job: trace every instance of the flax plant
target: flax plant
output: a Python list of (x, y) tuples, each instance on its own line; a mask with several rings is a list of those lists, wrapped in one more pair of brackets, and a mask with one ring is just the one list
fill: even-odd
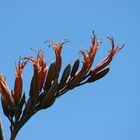
[[(20, 130), (29, 119), (35, 114), (41, 110), (46, 109), (52, 106), (58, 97), (60, 97), (68, 92), (68, 91), (85, 84), (92, 83), (102, 78), (109, 72), (110, 68), (110, 64), (114, 56), (122, 49), (124, 45), (121, 47), (115, 47), (113, 37), (108, 37), (112, 47), (109, 51), (106, 57), (94, 67), (92, 69), (92, 65), (94, 62), (95, 57), (100, 45), (100, 41), (96, 37), (94, 33), (92, 36), (91, 44), (88, 52), (83, 49), (79, 51), (83, 57), (82, 66), (80, 68), (80, 61), (78, 57), (73, 64), (71, 63), (67, 64), (62, 72), (62, 76), (60, 78), (60, 71), (62, 70), (61, 65), (63, 60), (61, 55), (62, 53), (63, 45), (68, 41), (61, 41), (59, 44), (55, 41), (51, 41), (55, 55), (55, 60), (52, 61), (49, 67), (47, 65), (44, 58), (44, 53), (42, 50), (36, 51), (32, 49), (32, 50), (36, 55), (36, 57), (28, 56), (23, 58), (19, 60), (18, 64), (15, 65), (16, 69), (15, 76), (15, 81), (13, 90), (10, 89), (4, 77), (0, 73), (0, 84), (1, 102), (4, 115), (7, 117), (10, 123), (10, 140), (15, 140), (17, 135)], [(33, 64), (33, 75), (30, 83), (29, 98), (26, 98), (25, 93), (23, 93), (23, 76), (22, 72), (29, 61)], [(2, 131), (1, 122), (0, 123), (0, 140), (4, 140)]]

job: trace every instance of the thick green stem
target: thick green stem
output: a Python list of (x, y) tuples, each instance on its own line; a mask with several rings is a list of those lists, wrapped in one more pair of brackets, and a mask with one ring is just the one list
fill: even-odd
[(0, 119), (0, 140), (4, 140), (3, 130), (2, 126), (1, 117)]

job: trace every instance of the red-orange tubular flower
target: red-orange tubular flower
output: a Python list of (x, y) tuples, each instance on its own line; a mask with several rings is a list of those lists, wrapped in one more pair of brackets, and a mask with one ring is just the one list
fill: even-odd
[(115, 49), (114, 40), (112, 37), (108, 37), (109, 40), (112, 46), (112, 48), (109, 52), (106, 58), (104, 58), (99, 64), (98, 63), (96, 67), (91, 70), (90, 71), (89, 75), (87, 76), (90, 76), (88, 80), (86, 81), (89, 82), (93, 82), (101, 78), (107, 74), (109, 70), (109, 65), (113, 58), (116, 54), (118, 52), (124, 47), (124, 43), (123, 46), (120, 48), (117, 46)]
[(43, 86), (45, 79), (47, 70), (47, 66), (45, 61), (44, 58), (44, 52), (41, 50), (37, 51), (33, 51), (37, 54), (38, 63), (40, 68), (40, 91)]
[(55, 74), (55, 78), (58, 78), (59, 76), (60, 71), (62, 62), (61, 54), (62, 52), (63, 45), (69, 41), (61, 41), (58, 45), (56, 41), (52, 41), (53, 48), (55, 53), (56, 59), (56, 65), (55, 72), (56, 70)]
[(92, 74), (96, 73), (96, 72), (101, 70), (105, 68), (105, 67), (109, 65), (113, 58), (116, 54), (117, 52), (121, 50), (124, 46), (124, 45), (120, 48), (117, 46), (115, 49), (114, 43), (114, 39), (109, 37), (108, 38), (111, 43), (112, 47), (112, 48), (109, 52), (106, 58), (104, 59), (98, 64), (97, 65), (97, 66), (89, 72)]
[(47, 69), (46, 62), (44, 60), (44, 52), (40, 50), (38, 51), (33, 51), (37, 54), (37, 58), (31, 57), (26, 57), (23, 59), (31, 60), (33, 64), (34, 72), (31, 83), (30, 88), (30, 96), (33, 97), (38, 97), (39, 94), (43, 86), (46, 74)]
[(75, 87), (80, 84), (80, 82), (84, 79), (92, 65), (94, 60), (94, 58), (99, 47), (100, 43), (100, 41), (97, 41), (96, 37), (93, 33), (92, 41), (89, 52), (88, 53), (87, 55), (86, 52), (84, 49), (80, 51), (84, 58), (83, 66), (82, 67), (80, 71), (70, 80), (69, 81), (67, 86), (69, 90), (70, 89), (71, 89)]
[(6, 82), (6, 81), (0, 73), (0, 92), (2, 95), (2, 99), (6, 105), (10, 107), (11, 108), (12, 108), (14, 104), (14, 100), (11, 92)]
[(22, 61), (24, 62), (19, 61), (18, 66), (16, 65), (15, 64), (16, 68), (16, 75), (14, 87), (14, 98), (15, 104), (18, 104), (20, 102), (22, 94), (22, 90), (23, 82), (22, 72), (27, 62), (28, 61)]

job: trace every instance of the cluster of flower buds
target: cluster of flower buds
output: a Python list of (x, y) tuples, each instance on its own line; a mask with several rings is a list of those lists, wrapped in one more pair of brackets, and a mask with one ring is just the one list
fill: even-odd
[[(48, 68), (44, 58), (44, 52), (41, 50), (37, 51), (33, 50), (37, 57), (35, 58), (31, 56), (22, 58), (16, 66), (16, 74), (14, 88), (13, 92), (10, 90), (5, 80), (1, 74), (0, 76), (0, 85), (1, 101), (3, 109), (5, 116), (7, 116), (11, 123), (11, 132), (21, 121), (25, 120), (32, 114), (42, 109), (45, 109), (51, 106), (55, 102), (56, 98), (66, 93), (67, 91), (84, 84), (94, 82), (99, 79), (103, 77), (108, 73), (109, 69), (109, 65), (115, 55), (121, 48), (114, 46), (114, 42), (113, 38), (107, 37), (111, 43), (112, 47), (108, 54), (106, 58), (102, 60), (98, 65), (91, 69), (96, 54), (100, 45), (100, 40), (99, 42), (93, 33), (91, 45), (88, 52), (83, 49), (79, 52), (82, 54), (83, 58), (82, 66), (80, 68), (80, 62), (79, 58), (72, 64), (68, 64), (64, 69), (61, 77), (59, 77), (62, 63), (62, 58), (61, 56), (63, 45), (67, 42), (63, 41), (58, 44), (54, 41), (51, 42), (56, 58), (52, 62)], [(25, 95), (22, 90), (23, 81), (22, 72), (25, 66), (30, 60), (33, 65), (33, 76), (31, 80), (30, 88), (29, 93), (29, 98), (25, 100)]]

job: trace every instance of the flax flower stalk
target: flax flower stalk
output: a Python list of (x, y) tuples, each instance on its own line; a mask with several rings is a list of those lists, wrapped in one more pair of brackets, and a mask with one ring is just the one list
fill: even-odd
[[(27, 56), (23, 58), (23, 59), (19, 61), (18, 65), (16, 65), (16, 73), (14, 87), (14, 91), (10, 90), (5, 78), (0, 73), (0, 84), (1, 102), (4, 115), (9, 119), (10, 123), (10, 131), (11, 133), (10, 140), (15, 140), (17, 135), (20, 130), (29, 119), (39, 111), (43, 109), (47, 109), (52, 106), (55, 102), (57, 98), (61, 96), (70, 90), (71, 90), (84, 84), (91, 83), (102, 78), (109, 72), (110, 68), (110, 64), (116, 54), (121, 50), (123, 46), (120, 48), (115, 46), (113, 38), (109, 37), (108, 38), (112, 46), (111, 50), (109, 52), (106, 57), (93, 68), (92, 67), (97, 51), (99, 50), (100, 42), (93, 33), (91, 44), (89, 47), (89, 51), (87, 53), (84, 49), (80, 50), (80, 54), (84, 57), (83, 58), (82, 66), (80, 68), (80, 60), (79, 58), (75, 60), (74, 64), (70, 63), (66, 65), (61, 74), (62, 64), (62, 53), (63, 45), (69, 41), (62, 41), (58, 44), (56, 41), (52, 41), (53, 50), (55, 54), (55, 61), (54, 59), (48, 68), (47, 64), (44, 58), (44, 53), (42, 50), (36, 51), (32, 49), (36, 56), (36, 57), (31, 56)], [(25, 93), (23, 95), (23, 70), (29, 60), (32, 63), (33, 75), (30, 83), (29, 96), (26, 96)], [(4, 140), (2, 133), (1, 120), (0, 121), (0, 140)]]

